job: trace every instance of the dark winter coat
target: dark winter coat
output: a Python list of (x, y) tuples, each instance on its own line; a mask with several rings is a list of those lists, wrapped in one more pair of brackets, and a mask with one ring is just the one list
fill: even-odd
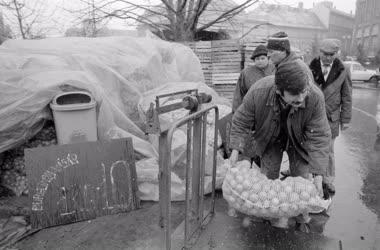
[(310, 64), (310, 68), (312, 72), (315, 82), (322, 90), (325, 97), (326, 112), (331, 130), (333, 139), (339, 135), (339, 125), (342, 123), (349, 123), (351, 119), (352, 103), (352, 84), (349, 72), (347, 70), (343, 64), (340, 60), (336, 58), (333, 62), (330, 72), (326, 81), (324, 79), (321, 67), (320, 58), (318, 57), (313, 60)]
[[(252, 130), (254, 130), (254, 140), (256, 155), (262, 156), (272, 138), (277, 138), (280, 128), (280, 108), (277, 99), (279, 97), (276, 91), (277, 87), (274, 83), (274, 76), (268, 76), (255, 83), (244, 98), (242, 103), (233, 115), (230, 139), (230, 147), (243, 153), (245, 145), (245, 139)], [(310, 82), (310, 91), (302, 106), (297, 108), (291, 108), (287, 120), (287, 126), (289, 138), (302, 158), (307, 161), (310, 167), (310, 172), (316, 174), (325, 175), (328, 164), (329, 143), (331, 139), (331, 135), (326, 115), (323, 94), (319, 88), (314, 84)]]
[(250, 66), (244, 69), (241, 73), (237, 82), (233, 98), (232, 111), (233, 113), (240, 106), (244, 97), (252, 85), (258, 81), (260, 79), (266, 76), (273, 75), (274, 73), (275, 68), (273, 64), (269, 63), (267, 67), (263, 69), (258, 68), (257, 66)]
[(301, 59), (301, 57), (295, 53), (294, 52), (290, 52), (288, 56), (286, 57), (280, 62), (276, 65), (275, 66), (277, 69), (278, 65), (279, 65), (283, 63), (285, 63), (299, 59)]

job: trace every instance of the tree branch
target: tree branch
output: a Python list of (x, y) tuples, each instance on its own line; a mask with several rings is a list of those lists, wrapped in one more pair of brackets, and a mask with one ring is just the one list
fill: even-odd
[(262, 23), (255, 25), (252, 27), (237, 40), (241, 40), (242, 39), (255, 29), (259, 28), (260, 26), (269, 25), (273, 25), (273, 24), (269, 22), (264, 22), (266, 23)]
[(201, 31), (206, 29), (216, 23), (222, 20), (224, 20), (231, 15), (235, 15), (238, 13), (239, 13), (248, 7), (258, 2), (258, 0), (248, 0), (243, 3), (223, 13), (215, 19), (209, 22), (201, 27), (197, 29), (197, 31)]

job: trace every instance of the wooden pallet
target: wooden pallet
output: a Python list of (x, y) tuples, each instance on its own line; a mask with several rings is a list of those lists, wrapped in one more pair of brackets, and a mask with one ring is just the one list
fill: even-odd
[(191, 48), (198, 57), (200, 61), (204, 75), (205, 83), (211, 87), (218, 89), (223, 96), (228, 96), (232, 94), (241, 71), (245, 66), (253, 64), (253, 62), (250, 58), (255, 48), (259, 45), (265, 43), (265, 41), (247, 41), (242, 44), (236, 40), (220, 40), (216, 41), (211, 41), (189, 42), (184, 44)]

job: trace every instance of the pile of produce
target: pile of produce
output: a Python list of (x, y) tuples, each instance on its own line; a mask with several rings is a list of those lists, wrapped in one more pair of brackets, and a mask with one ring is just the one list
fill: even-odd
[(1, 178), (0, 179), (0, 185), (6, 188), (11, 191), (13, 195), (19, 196), (23, 194), (28, 194), (26, 174), (25, 164), (24, 159), (24, 149), (40, 147), (44, 147), (57, 144), (56, 134), (55, 129), (53, 122), (47, 122), (42, 130), (32, 138), (32, 139), (18, 147), (3, 153), (3, 161), (0, 167)]
[(278, 179), (271, 180), (261, 173), (259, 168), (255, 164), (251, 165), (248, 161), (242, 161), (237, 163), (235, 167), (230, 168), (226, 175), (222, 188), (224, 197), (228, 202), (230, 207), (245, 214), (265, 218), (288, 218), (302, 214), (306, 215), (311, 212), (319, 212), (328, 206), (328, 201), (323, 200), (318, 194), (316, 187), (312, 181), (299, 177), (289, 177), (282, 181)]

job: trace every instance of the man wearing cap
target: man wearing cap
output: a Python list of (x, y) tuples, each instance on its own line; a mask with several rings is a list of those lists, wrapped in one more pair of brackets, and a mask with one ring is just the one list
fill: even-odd
[(287, 34), (284, 32), (277, 32), (268, 38), (267, 46), (268, 52), (268, 56), (273, 63), (276, 67), (277, 68), (280, 63), (284, 63), (290, 61), (292, 61), (299, 58), (295, 53), (291, 51), (290, 44)]
[(337, 56), (339, 49), (339, 44), (336, 39), (326, 39), (321, 42), (320, 55), (311, 61), (310, 66), (315, 82), (321, 89), (325, 97), (326, 111), (327, 116), (331, 130), (332, 138), (330, 145), (329, 161), (327, 175), (324, 179), (324, 184), (330, 194), (335, 194), (335, 189), (333, 183), (335, 175), (334, 148), (334, 143), (335, 139), (339, 134), (339, 126), (342, 131), (348, 128), (348, 124), (351, 120), (352, 100), (352, 84), (349, 73), (343, 63)]
[(261, 171), (270, 179), (278, 179), (284, 150), (289, 155), (290, 167), (290, 175), (308, 178), (312, 173), (315, 177), (315, 183), (320, 194), (322, 194), (322, 180), (326, 173), (331, 135), (326, 115), (324, 97), (320, 89), (314, 84), (307, 65), (299, 59), (296, 60), (279, 64), (276, 71), (275, 76), (268, 76), (261, 79), (252, 86), (233, 116), (231, 129), (230, 144), (232, 151), (230, 160), (233, 165), (238, 159), (239, 152), (244, 150), (247, 135), (253, 130), (255, 150), (261, 161)]
[(263, 45), (258, 45), (254, 51), (251, 57), (255, 64), (244, 69), (241, 73), (237, 82), (233, 98), (232, 113), (239, 107), (242, 102), (243, 98), (246, 94), (251, 86), (260, 79), (266, 76), (274, 74), (274, 69), (275, 69), (273, 64), (269, 62), (267, 54), (268, 52), (267, 48)]

